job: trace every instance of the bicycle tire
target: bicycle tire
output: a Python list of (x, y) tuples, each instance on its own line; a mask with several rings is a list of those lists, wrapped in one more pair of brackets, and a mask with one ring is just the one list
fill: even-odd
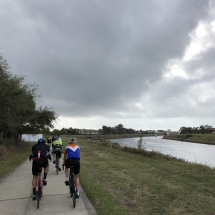
[(75, 209), (76, 203), (76, 189), (74, 175), (72, 172), (72, 186), (73, 200), (73, 206)]
[(71, 176), (71, 172), (69, 175), (69, 188), (70, 196), (72, 197), (73, 196), (72, 189), (72, 180), (71, 182), (72, 177)]
[(40, 180), (38, 183), (37, 199), (37, 209), (39, 209), (39, 203), (41, 199), (40, 193), (41, 191), (40, 184)]

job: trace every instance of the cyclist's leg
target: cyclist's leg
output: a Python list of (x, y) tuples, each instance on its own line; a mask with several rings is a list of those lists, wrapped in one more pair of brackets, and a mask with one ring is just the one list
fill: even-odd
[(65, 174), (66, 180), (65, 183), (67, 187), (69, 184), (69, 166), (70, 166), (67, 159), (65, 161)]
[(65, 174), (68, 175), (69, 173), (69, 168), (66, 168), (65, 166)]
[(59, 169), (61, 172), (61, 153), (59, 151)]
[(32, 176), (33, 174), (32, 184), (33, 194), (32, 199), (35, 200), (36, 198), (36, 188), (37, 184), (38, 172), (38, 166), (36, 165), (36, 161), (33, 161), (32, 168)]
[(35, 188), (36, 190), (37, 181), (38, 175), (33, 175), (32, 184), (32, 188), (34, 189)]
[(76, 189), (79, 190), (79, 174), (74, 174), (75, 179)]
[(48, 174), (49, 170), (49, 166), (48, 166), (44, 168), (44, 173)]
[(43, 181), (43, 185), (46, 186), (47, 184), (47, 178), (46, 180), (47, 176), (47, 175), (49, 171), (49, 164), (48, 159), (44, 159), (43, 162), (44, 174)]
[(56, 156), (55, 153), (52, 153), (53, 158), (54, 162), (56, 160)]
[(74, 174), (76, 187), (77, 197), (78, 199), (80, 195), (79, 192), (79, 180), (80, 166), (80, 160), (76, 160), (74, 161), (75, 163)]

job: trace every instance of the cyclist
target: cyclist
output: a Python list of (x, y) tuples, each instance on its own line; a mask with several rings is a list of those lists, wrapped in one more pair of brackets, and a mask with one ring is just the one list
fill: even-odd
[(52, 138), (50, 136), (47, 138), (47, 142), (49, 146), (50, 146), (52, 142)]
[(65, 183), (67, 187), (69, 184), (69, 167), (73, 165), (75, 166), (74, 170), (74, 174), (76, 187), (77, 195), (76, 197), (79, 198), (80, 194), (79, 193), (79, 181), (80, 163), (80, 148), (77, 144), (76, 146), (76, 140), (75, 138), (71, 138), (69, 141), (69, 145), (65, 147), (64, 156), (64, 164), (66, 168), (65, 169), (65, 173), (66, 179)]
[(52, 146), (53, 150), (52, 153), (54, 161), (53, 162), (55, 165), (56, 161), (56, 153), (58, 153), (59, 161), (59, 166), (58, 168), (60, 172), (61, 170), (61, 166), (60, 168), (61, 164), (61, 157), (63, 144), (61, 139), (57, 136), (55, 137), (55, 141), (52, 142)]
[(56, 141), (55, 140), (55, 136), (52, 136), (52, 142)]
[(49, 169), (49, 164), (48, 159), (51, 160), (51, 156), (49, 153), (49, 147), (46, 143), (45, 139), (41, 138), (37, 141), (39, 142), (33, 146), (32, 147), (32, 152), (29, 157), (29, 160), (33, 159), (32, 167), (32, 171), (33, 177), (32, 182), (33, 194), (32, 199), (35, 200), (36, 198), (36, 187), (38, 175), (38, 171), (40, 167), (43, 167), (44, 169), (43, 185), (46, 186), (47, 184), (47, 176)]

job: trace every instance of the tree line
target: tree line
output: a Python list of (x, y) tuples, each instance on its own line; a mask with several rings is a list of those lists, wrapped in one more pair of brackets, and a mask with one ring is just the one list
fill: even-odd
[(189, 134), (194, 133), (210, 133), (212, 132), (211, 128), (214, 128), (210, 125), (201, 125), (198, 127), (184, 127), (186, 126), (181, 127), (179, 131), (182, 133), (180, 134), (184, 134), (191, 133)]
[[(155, 130), (147, 131), (139, 130), (135, 130), (131, 128), (126, 128), (121, 124), (119, 124), (113, 127), (103, 125), (102, 128), (98, 130), (98, 134), (155, 134), (156, 132)], [(81, 134), (81, 129), (75, 128), (69, 127), (71, 128), (54, 129), (54, 130), (47, 133), (47, 134), (52, 135), (77, 135)], [(166, 134), (166, 131), (162, 130), (156, 130), (161, 133)], [(85, 130), (89, 130), (87, 129), (82, 129)]]
[(113, 127), (103, 125), (102, 128), (103, 129), (99, 129), (99, 133), (104, 134), (147, 134), (150, 132), (141, 130), (137, 131), (131, 128), (126, 128), (121, 124), (119, 124)]
[(53, 123), (58, 117), (56, 113), (51, 108), (45, 107), (36, 108), (36, 98), (40, 97), (36, 93), (38, 86), (35, 84), (27, 84), (23, 83), (25, 78), (24, 76), (20, 76), (14, 75), (9, 72), (9, 67), (7, 61), (0, 54), (0, 139), (9, 138), (14, 138), (16, 144), (20, 142), (22, 134), (34, 134), (46, 132), (53, 128)]
[(71, 126), (70, 128), (55, 129), (51, 132), (48, 132), (48, 134), (53, 135), (79, 135), (80, 133), (79, 129), (74, 128), (74, 130)]

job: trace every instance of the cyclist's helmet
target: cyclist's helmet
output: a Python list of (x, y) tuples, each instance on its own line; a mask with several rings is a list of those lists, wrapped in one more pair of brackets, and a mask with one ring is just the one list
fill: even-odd
[(71, 138), (69, 141), (70, 144), (73, 140), (74, 143), (76, 143), (76, 139), (75, 138)]
[(45, 139), (44, 138), (40, 138), (38, 141), (38, 143), (46, 143)]
[(59, 137), (57, 136), (56, 135), (55, 140), (59, 140)]

